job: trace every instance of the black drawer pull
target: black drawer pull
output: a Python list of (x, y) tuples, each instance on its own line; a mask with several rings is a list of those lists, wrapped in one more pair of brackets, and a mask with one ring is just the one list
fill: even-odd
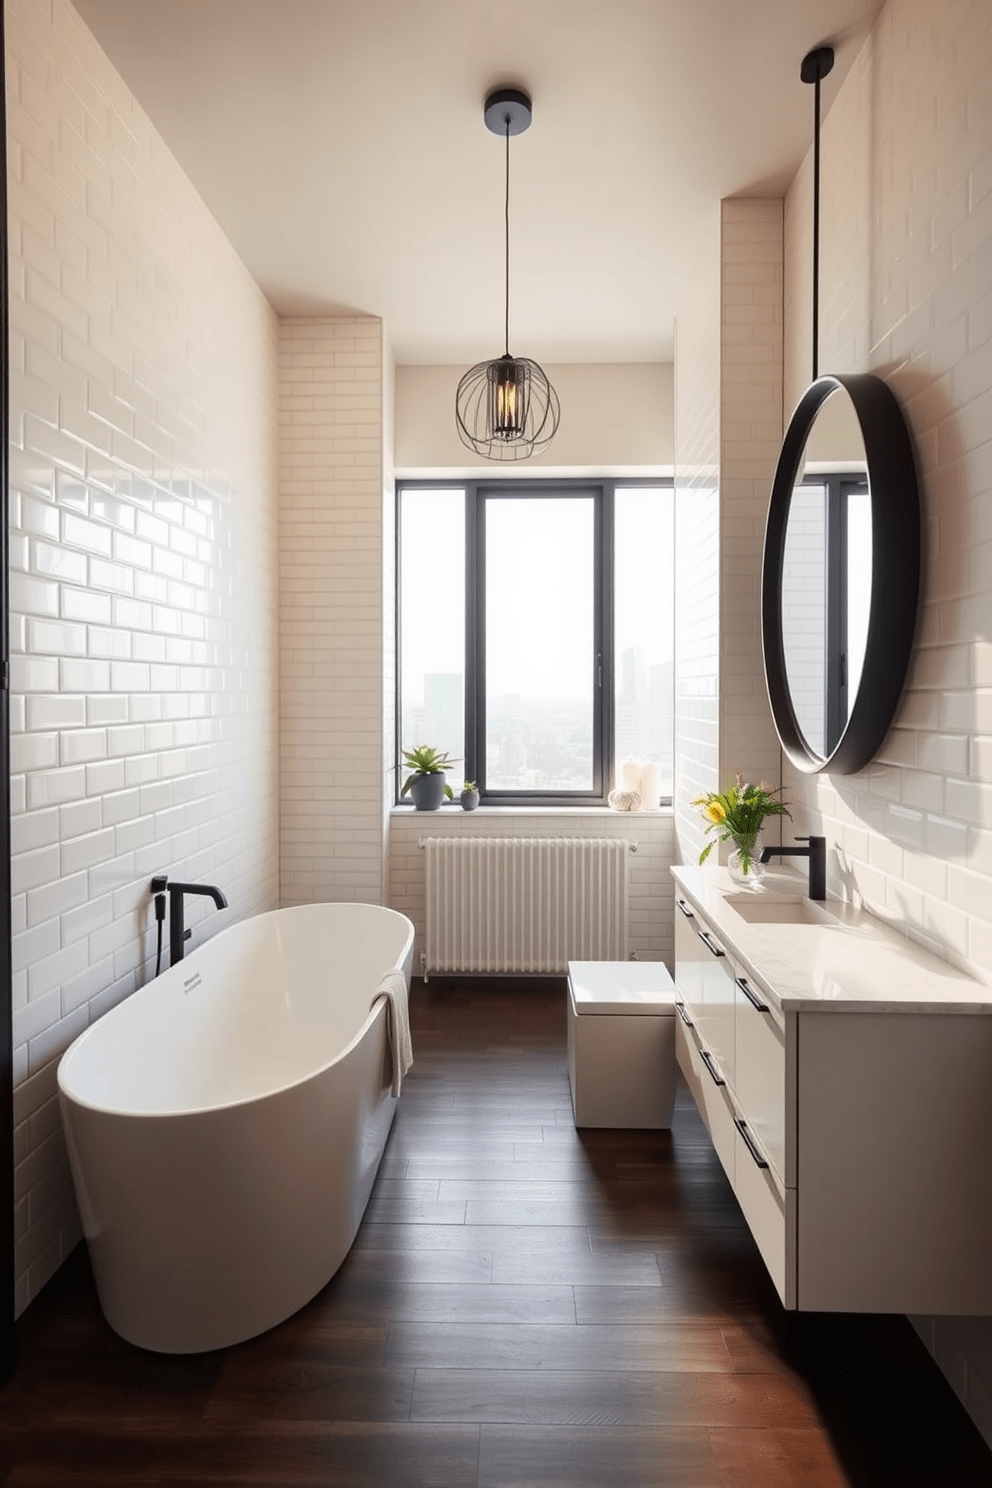
[(711, 1077), (717, 1086), (722, 1086), (726, 1083), (723, 1078), (718, 1072), (711, 1056), (708, 1051), (700, 1050), (701, 1058)]
[(756, 1166), (761, 1169), (767, 1169), (769, 1165), (757, 1148), (744, 1120), (740, 1118), (735, 1118), (734, 1123), (741, 1135)]
[(694, 914), (689, 908), (685, 900), (681, 898), (677, 898), (676, 901), (677, 906), (684, 916), (688, 919), (694, 919)]
[(689, 1018), (684, 1002), (676, 1001), (675, 1005), (678, 1013), (682, 1021), (686, 1027), (690, 1028), (694, 1027), (694, 1022)]
[(710, 935), (706, 930), (698, 932), (700, 938), (715, 957), (724, 957), (726, 953)]
[(756, 993), (752, 989), (746, 979), (742, 977), (735, 978), (735, 984), (758, 1013), (767, 1013), (769, 1009), (767, 1004), (763, 1003)]

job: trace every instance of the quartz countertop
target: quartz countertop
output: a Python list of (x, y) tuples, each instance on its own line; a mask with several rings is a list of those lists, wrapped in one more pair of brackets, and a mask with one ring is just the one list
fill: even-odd
[[(806, 877), (783, 870), (768, 872), (763, 892), (740, 891), (725, 871), (682, 866), (671, 868), (680, 895), (704, 915), (729, 952), (766, 991), (782, 1012), (911, 1012), (992, 1014), (992, 989), (914, 942), (866, 911), (833, 899), (808, 901)], [(732, 907), (734, 898), (765, 901), (759, 913), (776, 903), (809, 905), (813, 923), (753, 923)]]

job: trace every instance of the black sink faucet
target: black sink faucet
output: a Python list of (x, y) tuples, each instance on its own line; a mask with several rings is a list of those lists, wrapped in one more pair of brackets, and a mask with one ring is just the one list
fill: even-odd
[(153, 892), (160, 886), (169, 894), (170, 956), (170, 965), (174, 965), (183, 958), (185, 937), (189, 934), (184, 928), (184, 896), (188, 894), (206, 896), (211, 898), (219, 910), (228, 907), (228, 901), (222, 891), (214, 886), (177, 882), (159, 879), (153, 882)]
[(792, 856), (809, 858), (809, 897), (813, 900), (824, 900), (826, 896), (826, 838), (822, 836), (797, 837), (797, 843), (806, 843), (806, 846), (766, 846), (761, 849), (759, 862), (768, 863), (774, 856), (783, 857)]

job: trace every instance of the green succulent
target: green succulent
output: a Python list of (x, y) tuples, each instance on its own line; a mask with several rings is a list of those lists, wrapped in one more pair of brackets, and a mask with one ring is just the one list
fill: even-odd
[[(407, 777), (401, 789), (401, 796), (406, 794), (416, 776), (443, 773), (455, 762), (447, 752), (441, 752), (431, 746), (422, 745), (403, 752), (403, 763), (411, 772)], [(449, 799), (453, 799), (452, 789), (445, 783), (444, 794)]]

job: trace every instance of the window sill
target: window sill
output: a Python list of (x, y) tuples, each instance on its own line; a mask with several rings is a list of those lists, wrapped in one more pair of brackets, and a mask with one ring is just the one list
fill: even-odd
[(671, 805), (631, 812), (621, 812), (604, 805), (570, 806), (493, 806), (481, 805), (471, 812), (465, 812), (458, 803), (445, 805), (434, 812), (419, 812), (411, 805), (394, 805), (390, 810), (390, 816), (432, 818), (460, 815), (497, 817), (504, 819), (511, 816), (530, 817), (560, 816), (573, 818), (624, 819), (673, 816), (673, 809)]

